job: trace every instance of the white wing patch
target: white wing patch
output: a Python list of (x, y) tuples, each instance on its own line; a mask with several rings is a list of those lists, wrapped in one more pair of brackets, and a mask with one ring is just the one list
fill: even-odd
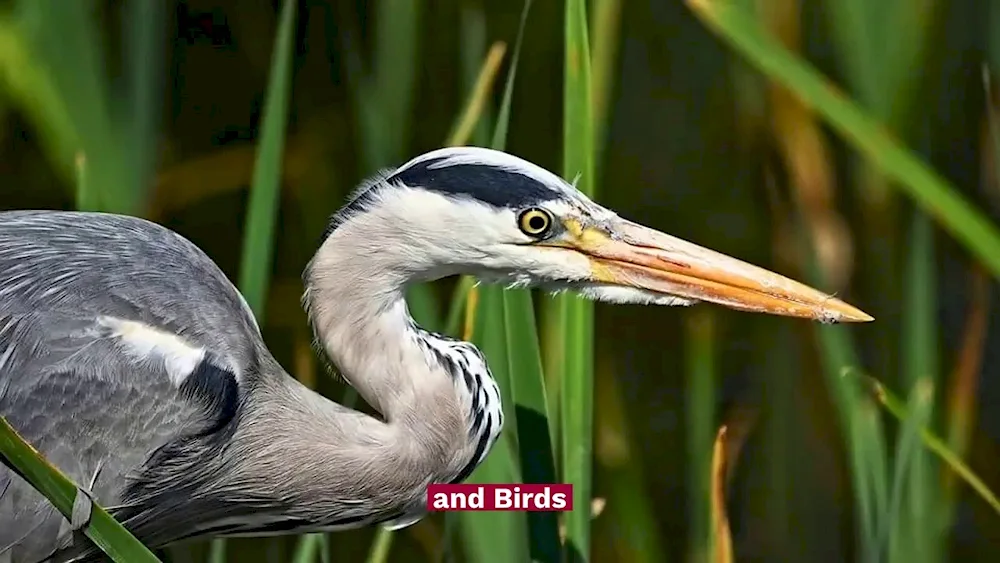
[(150, 326), (140, 322), (130, 321), (106, 316), (100, 318), (99, 323), (112, 330), (113, 336), (119, 340), (127, 352), (136, 359), (142, 361), (162, 361), (165, 369), (174, 385), (180, 386), (205, 357), (205, 349), (193, 346), (179, 336)]

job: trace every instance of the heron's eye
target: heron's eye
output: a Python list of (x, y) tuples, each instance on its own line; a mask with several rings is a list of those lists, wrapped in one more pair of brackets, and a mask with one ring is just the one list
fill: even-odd
[(531, 208), (521, 213), (518, 220), (519, 227), (522, 232), (529, 236), (539, 238), (547, 234), (552, 227), (553, 219), (549, 212), (539, 208)]

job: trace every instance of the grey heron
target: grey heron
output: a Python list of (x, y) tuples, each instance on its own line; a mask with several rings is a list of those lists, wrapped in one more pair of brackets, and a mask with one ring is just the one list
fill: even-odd
[[(364, 183), (333, 218), (304, 274), (304, 302), (318, 345), (349, 384), (382, 416), (376, 418), (333, 402), (299, 383), (273, 358), (243, 297), (208, 256), (179, 234), (140, 218), (85, 212), (15, 211), (0, 213), (0, 413), (39, 450), (152, 548), (197, 537), (306, 533), (375, 525), (403, 528), (424, 516), (427, 484), (462, 481), (488, 455), (504, 424), (499, 394), (483, 355), (472, 344), (422, 329), (409, 315), (403, 293), (408, 284), (468, 273), (487, 282), (575, 291), (599, 301), (682, 306), (703, 300), (742, 310), (834, 322), (873, 320), (862, 311), (798, 282), (621, 218), (543, 168), (504, 152), (469, 147), (434, 150)], [(0, 552), (15, 562), (87, 560), (100, 555), (79, 530), (13, 471), (0, 467)]]

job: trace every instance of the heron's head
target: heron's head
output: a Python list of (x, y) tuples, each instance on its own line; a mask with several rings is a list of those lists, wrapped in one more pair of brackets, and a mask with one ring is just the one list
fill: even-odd
[(571, 184), (545, 169), (506, 153), (482, 148), (464, 147), (432, 151), (366, 183), (332, 221), (318, 258), (333, 248), (349, 247), (365, 256), (368, 277), (393, 274), (410, 281), (430, 280), (456, 274), (471, 274), (483, 280), (521, 286), (538, 286), (555, 291), (570, 290), (598, 300), (622, 303), (685, 305), (703, 300), (742, 310), (830, 321), (870, 321), (871, 317), (846, 303), (790, 279), (627, 220), (590, 200)]

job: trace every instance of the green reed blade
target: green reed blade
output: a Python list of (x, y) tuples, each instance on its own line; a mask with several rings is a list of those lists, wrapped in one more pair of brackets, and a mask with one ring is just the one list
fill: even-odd
[(323, 546), (324, 534), (318, 533), (313, 533), (300, 536), (294, 553), (292, 559), (293, 563), (311, 563), (317, 559), (323, 552)]
[[(566, 540), (564, 546), (564, 559), (590, 561), (590, 513), (593, 459), (593, 304), (577, 296), (562, 295), (555, 298), (564, 302), (563, 346), (565, 366), (561, 379), (560, 407), (562, 446), (562, 481), (573, 484), (574, 510), (566, 514)], [(594, 150), (590, 64), (591, 60), (588, 38), (586, 4), (584, 0), (567, 0), (565, 11), (564, 107), (563, 126), (563, 176), (589, 196), (594, 196)]]
[[(819, 343), (821, 364), (826, 385), (836, 404), (840, 425), (847, 447), (853, 490), (857, 503), (856, 509), (860, 522), (859, 549), (869, 557), (866, 562), (879, 553), (878, 528), (879, 520), (885, 513), (888, 500), (887, 469), (888, 463), (882, 425), (876, 409), (860, 395), (857, 389), (842, 379), (843, 370), (859, 365), (858, 355), (846, 326), (820, 325), (815, 327)], [(822, 273), (814, 255), (810, 255), (808, 260), (809, 268), (809, 281), (818, 286), (823, 286)]]
[[(48, 499), (67, 519), (71, 517), (77, 492), (77, 486), (49, 462), (20, 436), (4, 417), (0, 417), (0, 451), (5, 461), (27, 481)], [(159, 563), (159, 559), (134, 537), (103, 508), (94, 503), (89, 523), (84, 530), (85, 535), (89, 538), (116, 563)]]
[(714, 561), (715, 555), (714, 527), (711, 500), (711, 480), (713, 447), (716, 433), (715, 410), (716, 350), (712, 309), (695, 309), (686, 314), (685, 332), (686, 394), (685, 409), (687, 414), (688, 442), (687, 446), (689, 513), (689, 551), (691, 560)]
[(55, 0), (21, 0), (16, 2), (12, 13), (33, 60), (40, 68), (34, 69), (40, 75), (46, 73), (60, 100), (49, 99), (62, 107), (53, 108), (64, 113), (71, 123), (74, 134), (72, 151), (86, 154), (91, 181), (88, 199), (76, 203), (79, 209), (142, 215), (145, 190), (134, 190), (128, 170), (130, 163), (126, 156), (125, 143), (113, 108), (114, 102), (104, 62), (105, 57), (103, 41), (99, 31), (94, 0), (65, 3)]
[(505, 150), (512, 104), (512, 96), (525, 28), (532, 0), (525, 0), (520, 17), (518, 31), (513, 50), (510, 67), (505, 84), (504, 92), (491, 142), (491, 147), (496, 150)]
[[(474, 333), (472, 340), (487, 358), (494, 378), (500, 388), (505, 419), (504, 431), (491, 453), (466, 481), (472, 483), (505, 483), (522, 482), (521, 470), (518, 464), (518, 425), (507, 353), (509, 344), (505, 324), (503, 289), (497, 286), (481, 286), (476, 288), (477, 298)], [(459, 514), (466, 554), (472, 561), (519, 563), (530, 560), (530, 545), (527, 517), (523, 512), (467, 512)], [(532, 0), (526, 0), (521, 15), (521, 22), (516, 39), (503, 97), (493, 135), (492, 148), (499, 150), (505, 149), (512, 94), (527, 15)]]
[[(504, 50), (495, 46), (481, 64), (474, 84), (470, 90), (464, 109), (457, 118), (446, 144), (452, 146), (465, 144), (469, 137), (483, 121), (492, 87)], [(419, 292), (408, 295), (408, 303), (423, 303), (422, 307), (418, 306), (413, 312), (415, 320), (423, 326), (436, 330), (442, 330), (446, 334), (457, 336), (461, 322), (462, 316), (473, 281), (471, 277), (463, 276), (455, 289), (451, 302), (448, 316), (442, 328), (436, 321), (436, 314), (431, 313), (426, 296)], [(387, 558), (393, 541), (394, 531), (379, 528), (368, 558)], [(357, 398), (356, 390), (349, 388), (341, 401), (345, 406), (353, 407)], [(450, 519), (454, 516), (446, 515)]]
[(264, 108), (261, 123), (258, 150), (255, 160), (239, 274), (239, 288), (253, 311), (259, 323), (263, 324), (263, 313), (270, 281), (270, 275), (280, 190), (282, 158), (284, 147), (291, 86), (292, 54), (295, 26), (295, 13), (297, 1), (287, 0), (283, 4), (275, 44), (270, 74), (266, 88)]
[(910, 468), (919, 461), (918, 457), (923, 453), (919, 446), (919, 430), (928, 424), (933, 411), (933, 381), (928, 378), (917, 379), (912, 388), (908, 408), (910, 415), (904, 422), (897, 443), (891, 493), (888, 512), (881, 525), (880, 534), (881, 544), (887, 546), (889, 562), (918, 561), (933, 561), (932, 553), (926, 550), (926, 541), (921, 535), (935, 532), (926, 525), (929, 520), (926, 513), (927, 508), (913, 493), (914, 488), (927, 488), (927, 483), (913, 483), (912, 479), (922, 479), (928, 477), (927, 472), (915, 471)]
[[(459, 32), (460, 50), (460, 71), (464, 90), (471, 92), (477, 91), (482, 74), (479, 70), (483, 54), (487, 52), (488, 38), (487, 18), (481, 0), (475, 2), (465, 2), (460, 8), (460, 16), (461, 20)], [(491, 132), (496, 121), (493, 115), (493, 105), (491, 99), (486, 99), (483, 104), (481, 117), (468, 140), (471, 144), (478, 146), (489, 146)]]
[(42, 146), (55, 168), (70, 178), (74, 163), (83, 149), (79, 128), (69, 105), (69, 101), (51, 71), (34, 49), (21, 21), (7, 16), (0, 16), (0, 80), (11, 103), (23, 111), (38, 132)]
[[(271, 279), (271, 267), (281, 184), (281, 171), (290, 98), (296, 13), (296, 0), (286, 0), (282, 6), (266, 90), (257, 154), (255, 160), (242, 249), (238, 282), (239, 288), (261, 326), (265, 323), (264, 312)], [(211, 563), (221, 563), (226, 560), (224, 539), (217, 539), (212, 542)]]
[(595, 0), (592, 4), (590, 28), (593, 49), (592, 58), (593, 111), (596, 164), (599, 170), (606, 139), (605, 131), (608, 121), (607, 117), (610, 107), (614, 84), (613, 76), (617, 70), (617, 59), (620, 43), (622, 0)]
[(896, 141), (878, 124), (807, 63), (783, 47), (763, 30), (753, 17), (730, 0), (688, 0), (688, 4), (703, 22), (760, 70), (791, 90), (809, 107), (816, 110), (831, 126), (864, 155), (888, 178), (895, 181), (892, 186), (902, 190), (984, 264), (996, 278), (1000, 278), (1000, 232), (982, 213), (973, 206), (947, 181), (905, 147)]
[[(513, 483), (522, 481), (517, 459), (516, 417), (510, 392), (511, 386), (506, 356), (507, 340), (504, 325), (502, 288), (497, 286), (483, 286), (478, 288), (478, 298), (475, 327), (472, 341), (483, 353), (489, 363), (492, 374), (500, 389), (503, 405), (505, 424), (504, 430), (490, 454), (465, 482), (471, 483)], [(471, 561), (489, 563), (496, 562), (519, 563), (530, 560), (527, 521), (525, 513), (513, 511), (501, 512), (463, 512), (459, 514), (465, 551)]]
[[(519, 455), (524, 483), (556, 483), (556, 479), (553, 455), (553, 445), (557, 439), (551, 433), (539, 344), (531, 291), (524, 289), (503, 290), (502, 299), (506, 337), (509, 382), (515, 406)], [(533, 561), (558, 562), (560, 553), (557, 512), (533, 512), (528, 514), (530, 553)]]
[[(933, 389), (939, 377), (937, 350), (938, 346), (936, 331), (937, 300), (933, 225), (928, 217), (919, 211), (913, 210), (913, 231), (910, 237), (909, 273), (905, 276), (907, 304), (903, 310), (902, 334), (903, 376), (904, 385), (913, 389), (911, 395), (919, 390), (917, 386), (926, 380), (925, 385)], [(909, 472), (905, 479), (908, 509), (904, 513), (908, 516), (900, 521), (901, 530), (913, 536), (902, 541), (912, 558), (928, 560), (931, 554), (943, 548), (945, 530), (937, 517), (944, 507), (938, 506), (943, 499), (937, 492), (940, 484), (938, 468), (926, 451), (917, 448), (908, 466)], [(920, 405), (921, 425), (933, 419), (935, 409), (932, 403), (928, 405)]]
[[(920, 436), (924, 446), (940, 458), (954, 473), (964, 481), (1000, 516), (1000, 501), (980, 477), (973, 472), (969, 466), (936, 435), (925, 427), (920, 427)], [(892, 416), (901, 421), (906, 421), (911, 416), (903, 402), (894, 395), (889, 389), (876, 379), (860, 371), (848, 368), (842, 371), (842, 375), (855, 380), (863, 386)]]
[[(121, 145), (109, 108), (110, 101), (102, 61), (103, 51), (87, 1), (66, 5), (40, 0), (36, 2), (18, 2), (8, 19), (0, 20), (0, 78), (36, 121), (52, 158), (58, 164), (74, 163), (79, 208), (85, 209), (138, 214), (141, 210), (146, 187), (135, 175), (128, 177), (127, 168), (149, 159), (154, 151), (152, 133), (148, 127), (132, 130), (131, 159), (121, 158)], [(5, 419), (0, 418), (0, 451), (8, 464), (41, 493), (66, 517), (70, 519), (78, 487), (24, 440)], [(115, 562), (158, 562), (158, 558), (134, 537), (103, 508), (94, 503), (85, 534)], [(146, 125), (144, 118), (155, 111), (154, 102), (132, 91), (133, 119)], [(131, 18), (151, 32), (155, 29), (156, 19), (149, 13)], [(134, 91), (148, 87), (153, 77), (139, 73), (131, 83)], [(60, 41), (51, 41), (51, 35), (60, 37)]]
[(987, 53), (988, 63), (994, 72), (1000, 71), (1000, 34), (997, 33), (1000, 28), (1000, 5), (991, 2), (987, 15), (988, 21), (987, 27), (990, 31), (987, 35)]
[[(377, 3), (375, 42), (370, 72), (351, 85), (359, 126), (358, 136), (362, 174), (369, 175), (381, 169), (402, 164), (406, 155), (418, 77), (419, 29), (424, 4), (417, 0), (387, 0)], [(413, 284), (407, 290), (407, 304), (414, 319), (423, 326), (433, 328), (440, 327), (439, 303), (429, 284)]]
[(415, 97), (419, 56), (419, 32), (424, 5), (420, 0), (386, 0), (375, 4), (377, 12), (374, 50), (370, 81), (362, 93), (369, 101), (364, 103), (374, 111), (364, 112), (369, 121), (364, 125), (364, 136), (366, 173), (370, 173), (376, 169), (402, 162), (405, 158)]
[(394, 536), (393, 532), (384, 528), (380, 528), (377, 532), (369, 552), (367, 563), (385, 563), (388, 559)]
[(164, 65), (163, 48), (166, 40), (163, 23), (165, 19), (166, 4), (155, 0), (138, 0), (126, 5), (125, 31), (128, 41), (125, 49), (129, 84), (128, 142), (126, 146), (129, 179), (127, 190), (137, 195), (136, 209), (143, 210), (147, 208), (147, 199), (155, 172), (158, 149), (159, 120), (162, 101), (162, 76)]

